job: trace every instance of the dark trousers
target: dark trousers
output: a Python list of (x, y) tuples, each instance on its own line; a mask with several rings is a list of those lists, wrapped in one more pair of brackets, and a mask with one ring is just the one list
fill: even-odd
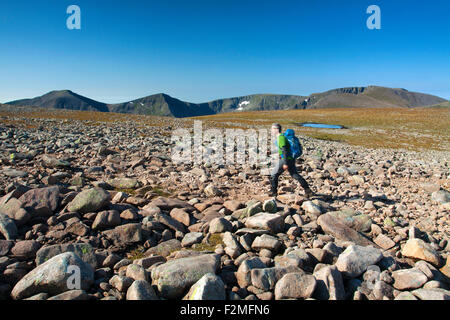
[(300, 183), (300, 184), (305, 190), (309, 189), (309, 186), (305, 179), (298, 174), (295, 164), (295, 160), (291, 159), (289, 159), (285, 161), (280, 160), (275, 166), (271, 174), (271, 181), (272, 191), (276, 192), (278, 187), (278, 181), (279, 177), (283, 172), (284, 171), (282, 167), (285, 163), (288, 167), (288, 171), (291, 176)]

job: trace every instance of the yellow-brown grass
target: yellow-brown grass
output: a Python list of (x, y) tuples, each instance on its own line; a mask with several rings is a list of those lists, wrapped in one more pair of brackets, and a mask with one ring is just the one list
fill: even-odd
[[(250, 112), (230, 113), (191, 118), (203, 121), (207, 124), (212, 122), (216, 126), (242, 128), (268, 126), (273, 122), (277, 122), (287, 127), (293, 128), (299, 135), (304, 135), (318, 139), (340, 141), (355, 145), (372, 148), (387, 148), (413, 150), (417, 151), (424, 150), (439, 150), (446, 151), (450, 150), (450, 109), (444, 108), (336, 108), (332, 109), (318, 109)], [(301, 127), (296, 124), (305, 122), (313, 122), (341, 125), (349, 129), (338, 130)]]
[[(184, 119), (177, 119), (166, 117), (112, 113), (60, 110), (38, 109), (31, 111), (0, 111), (1, 122), (6, 125), (15, 125), (27, 128), (36, 128), (37, 124), (32, 119), (54, 119), (65, 120), (68, 124), (72, 121), (82, 121), (85, 125), (96, 126), (111, 123), (128, 121), (136, 128), (142, 130), (140, 137), (151, 137), (152, 133), (144, 130), (149, 127), (160, 127), (169, 126), (173, 129), (179, 127), (192, 128), (193, 120), (202, 120), (204, 127), (235, 128), (256, 128), (269, 127), (271, 123), (276, 122), (281, 123), (285, 128), (289, 127), (295, 129), (297, 134), (319, 139), (344, 142), (349, 144), (371, 148), (385, 148), (402, 149), (418, 151), (427, 150), (433, 150), (450, 151), (450, 108), (331, 108), (329, 109), (291, 110), (279, 111), (261, 111), (228, 113)], [(337, 124), (349, 128), (344, 130), (309, 128), (301, 127), (296, 124), (305, 122), (316, 122), (328, 124)], [(170, 139), (171, 130), (160, 133)]]

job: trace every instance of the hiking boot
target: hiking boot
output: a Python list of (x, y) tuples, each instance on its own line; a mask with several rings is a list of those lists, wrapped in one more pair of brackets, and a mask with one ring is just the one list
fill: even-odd
[(314, 192), (309, 188), (305, 189), (305, 196), (306, 198), (310, 198), (314, 196)]

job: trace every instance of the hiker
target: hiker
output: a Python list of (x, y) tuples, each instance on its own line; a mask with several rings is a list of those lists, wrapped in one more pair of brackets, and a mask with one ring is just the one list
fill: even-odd
[[(281, 134), (282, 129), (280, 124), (274, 123), (271, 130), (273, 137), (276, 137), (275, 143), (278, 148), (279, 155), (279, 159), (278, 163), (276, 163), (271, 175), (270, 181), (271, 183), (271, 191), (270, 196), (277, 196), (278, 181), (279, 177), (283, 172), (287, 169), (291, 176), (298, 181), (303, 188), (305, 192), (305, 196), (308, 198), (314, 195), (305, 179), (299, 175), (295, 166), (295, 156), (293, 156), (291, 150), (291, 146), (288, 140), (285, 135), (287, 133), (294, 137), (294, 132), (290, 129), (287, 130), (285, 134)], [(297, 150), (298, 156), (301, 154), (301, 147), (299, 144), (300, 150)]]

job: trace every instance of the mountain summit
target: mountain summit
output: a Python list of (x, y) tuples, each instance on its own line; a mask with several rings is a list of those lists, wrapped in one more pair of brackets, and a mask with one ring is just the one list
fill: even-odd
[(5, 104), (20, 106), (33, 106), (57, 109), (81, 110), (84, 111), (93, 111), (108, 112), (109, 110), (106, 104), (101, 102), (96, 101), (82, 96), (75, 93), (69, 90), (61, 90), (57, 91), (52, 91), (42, 96), (30, 99), (16, 100)]

